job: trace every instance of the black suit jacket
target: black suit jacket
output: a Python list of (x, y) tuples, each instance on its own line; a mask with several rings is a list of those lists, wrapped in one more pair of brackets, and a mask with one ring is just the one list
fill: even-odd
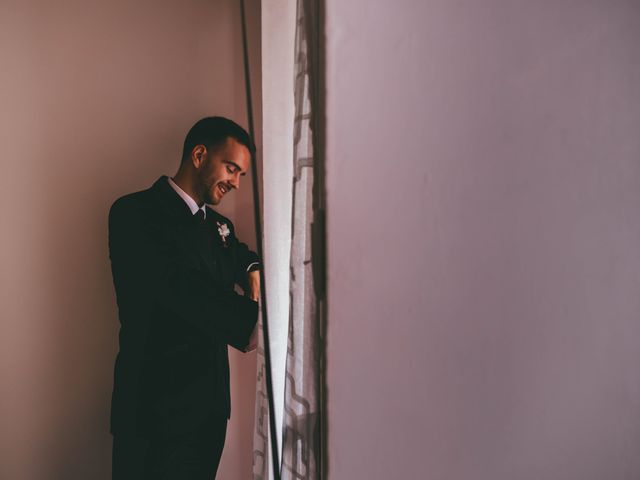
[[(156, 432), (184, 432), (195, 428), (211, 414), (230, 416), (229, 372), (227, 345), (243, 350), (257, 321), (258, 303), (234, 293), (234, 284), (246, 285), (246, 267), (257, 260), (257, 255), (237, 240), (232, 223), (208, 207), (205, 224), (197, 221), (185, 203), (169, 185), (166, 177), (161, 177), (150, 189), (124, 196), (114, 203), (109, 213), (109, 251), (121, 325), (119, 337), (120, 349), (116, 359), (111, 417), (111, 433), (118, 434), (152, 435)], [(230, 234), (224, 240), (217, 229), (226, 224)]]

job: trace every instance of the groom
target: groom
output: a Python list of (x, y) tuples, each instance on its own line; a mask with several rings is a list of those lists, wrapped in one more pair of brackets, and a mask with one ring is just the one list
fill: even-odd
[[(149, 189), (122, 197), (113, 204), (109, 216), (109, 250), (120, 319), (119, 352), (116, 357), (110, 431), (113, 435), (113, 479), (211, 479), (215, 477), (224, 444), (227, 420), (230, 415), (229, 371), (227, 344), (243, 352), (255, 349), (257, 342), (258, 299), (260, 295), (259, 260), (236, 236), (232, 222), (206, 205), (217, 205), (232, 190), (239, 188), (241, 178), (247, 172), (254, 146), (247, 132), (233, 121), (220, 117), (208, 117), (197, 122), (186, 135), (180, 167), (173, 178), (161, 177)], [(236, 283), (244, 290), (245, 296), (238, 295), (234, 290)]]

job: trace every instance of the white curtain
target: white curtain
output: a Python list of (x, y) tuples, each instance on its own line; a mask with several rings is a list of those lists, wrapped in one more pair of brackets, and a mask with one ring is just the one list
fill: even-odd
[[(289, 74), (294, 81), (288, 92), (293, 100), (293, 112), (285, 108), (277, 120), (286, 120), (293, 128), (279, 139), (291, 142), (290, 156), (268, 158), (264, 155), (264, 171), (273, 168), (279, 172), (276, 176), (287, 172), (290, 176), (277, 184), (276, 193), (281, 207), (287, 207), (283, 192), (289, 195), (289, 216), (287, 228), (282, 223), (276, 232), (282, 243), (271, 247), (279, 266), (269, 265), (270, 259), (265, 253), (270, 335), (277, 331), (277, 338), (272, 341), (278, 348), (272, 348), (273, 372), (276, 407), (276, 424), (283, 427), (278, 436), (282, 458), (281, 479), (320, 479), (321, 459), (321, 389), (322, 367), (321, 290), (324, 267), (322, 251), (323, 238), (322, 217), (322, 191), (319, 187), (317, 144), (318, 130), (318, 6), (316, 0), (298, 0), (293, 11), (291, 2), (276, 2), (279, 7), (289, 7), (288, 12), (294, 12), (295, 42), (288, 44), (293, 55), (291, 59)], [(264, 363), (259, 365), (256, 407), (256, 428), (254, 438), (254, 479), (269, 478), (268, 408), (264, 380)], [(270, 176), (264, 176), (265, 227), (269, 225), (270, 218), (267, 211), (267, 198), (274, 185), (269, 185)], [(289, 247), (289, 258), (286, 266), (287, 286), (283, 289), (282, 268), (282, 246)], [(281, 348), (282, 326), (286, 326), (286, 364), (282, 365)], [(263, 118), (265, 145), (269, 134), (270, 122), (265, 104)], [(281, 77), (271, 87), (286, 95), (287, 91)], [(263, 23), (263, 69), (271, 68), (265, 55), (265, 24)], [(264, 91), (265, 83), (263, 70), (263, 102), (273, 94), (276, 99), (279, 93)], [(284, 405), (279, 399), (281, 379), (284, 379)], [(265, 228), (265, 245), (275, 240), (268, 237), (269, 231)], [(285, 219), (282, 213), (272, 212), (271, 218)], [(287, 29), (280, 16), (278, 30)], [(287, 62), (283, 62), (279, 74), (285, 73)], [(263, 21), (269, 5), (263, 5)], [(283, 232), (290, 234), (287, 240), (282, 239)], [(273, 277), (277, 290), (269, 283)], [(282, 322), (285, 305), (287, 318)], [(272, 297), (276, 304), (275, 310), (271, 305)], [(283, 144), (282, 153), (289, 153)], [(283, 167), (288, 162), (291, 168)]]
[[(263, 0), (261, 7), (262, 50), (263, 152), (262, 180), (263, 184), (263, 217), (265, 276), (269, 325), (275, 417), (278, 440), (282, 438), (285, 370), (289, 313), (289, 270), (291, 246), (292, 183), (293, 171), (294, 83), (294, 52), (296, 13), (296, 0)], [(263, 345), (258, 346), (258, 367), (253, 455), (253, 475), (255, 480), (266, 480), (271, 478), (271, 453), (268, 410), (264, 372)]]
[(319, 292), (324, 268), (321, 249), (317, 247), (323, 243), (321, 223), (322, 219), (322, 193), (316, 182), (319, 158), (316, 153), (318, 133), (318, 24), (316, 0), (298, 0), (297, 8), (295, 52), (295, 111), (294, 126), (292, 230), (290, 273), (290, 309), (285, 380), (283, 441), (282, 454), (282, 480), (304, 479), (313, 480), (320, 478), (321, 415), (320, 417), (322, 359)]

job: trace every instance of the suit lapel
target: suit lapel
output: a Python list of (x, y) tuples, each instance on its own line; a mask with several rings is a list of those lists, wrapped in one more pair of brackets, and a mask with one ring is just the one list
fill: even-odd
[(198, 250), (201, 257), (214, 279), (219, 279), (218, 268), (218, 260), (214, 254), (212, 247), (213, 234), (208, 217), (204, 226), (200, 227), (199, 235), (198, 236), (199, 240), (198, 244), (199, 246)]
[(187, 250), (196, 255), (201, 263), (215, 281), (225, 288), (233, 289), (234, 281), (233, 247), (224, 243), (219, 232), (217, 221), (225, 223), (225, 218), (218, 215), (216, 211), (208, 207), (204, 226), (198, 226), (189, 208), (184, 201), (169, 184), (167, 176), (163, 176), (156, 181), (152, 187), (156, 193), (160, 207), (163, 211), (164, 221), (176, 228), (176, 233)]
[(152, 187), (157, 196), (160, 205), (166, 216), (166, 221), (174, 225), (178, 229), (176, 233), (184, 243), (187, 250), (195, 251), (201, 262), (215, 280), (220, 281), (219, 273), (217, 271), (217, 262), (211, 247), (212, 240), (212, 236), (209, 216), (208, 215), (204, 226), (199, 226), (193, 216), (190, 209), (184, 201), (169, 184), (167, 176), (162, 176), (156, 181)]
[(210, 207), (207, 211), (207, 222), (210, 228), (211, 242), (210, 247), (216, 263), (218, 277), (223, 284), (232, 288), (234, 282), (233, 271), (230, 264), (230, 252), (229, 248), (222, 240), (220, 230), (219, 232), (218, 218), (214, 211)]

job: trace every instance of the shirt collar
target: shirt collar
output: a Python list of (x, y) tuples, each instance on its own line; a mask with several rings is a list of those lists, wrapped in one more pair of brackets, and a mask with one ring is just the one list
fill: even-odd
[(204, 218), (206, 218), (206, 205), (203, 204), (201, 207), (198, 207), (197, 203), (185, 192), (174, 182), (172, 178), (168, 177), (167, 176), (169, 184), (183, 200), (187, 205), (194, 216), (198, 210), (202, 210), (204, 214)]

